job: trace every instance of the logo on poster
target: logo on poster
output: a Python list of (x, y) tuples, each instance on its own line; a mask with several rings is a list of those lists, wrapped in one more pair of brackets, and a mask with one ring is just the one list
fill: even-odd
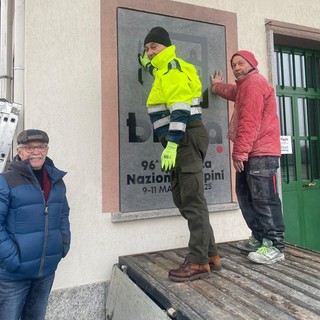
[[(129, 143), (141, 143), (148, 141), (152, 135), (153, 142), (159, 142), (159, 141), (152, 128), (152, 124), (148, 121), (137, 119), (136, 114), (129, 112), (127, 121), (128, 133), (128, 139)], [(212, 121), (205, 124), (207, 130), (209, 135), (209, 144), (222, 144), (222, 129), (220, 125), (216, 122)]]

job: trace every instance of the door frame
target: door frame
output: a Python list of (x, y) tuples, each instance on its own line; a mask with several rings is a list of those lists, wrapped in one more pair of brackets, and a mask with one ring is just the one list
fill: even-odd
[[(279, 44), (303, 48), (320, 51), (320, 29), (310, 28), (306, 27), (267, 19), (266, 22), (267, 48), (268, 50), (268, 69), (269, 71), (268, 76), (269, 80), (273, 85), (276, 89), (275, 81), (276, 77), (276, 71), (273, 57), (274, 55), (274, 48), (276, 44)], [(283, 200), (283, 194), (286, 190), (286, 186), (281, 184), (281, 170), (279, 170), (278, 175), (278, 187), (280, 191), (280, 196)], [(304, 217), (298, 217), (299, 221), (299, 225), (304, 226), (304, 222), (300, 220)], [(301, 199), (296, 199), (298, 205), (302, 205)], [(304, 235), (302, 231), (302, 237), (305, 238), (305, 233)], [(298, 144), (298, 141), (295, 142)]]

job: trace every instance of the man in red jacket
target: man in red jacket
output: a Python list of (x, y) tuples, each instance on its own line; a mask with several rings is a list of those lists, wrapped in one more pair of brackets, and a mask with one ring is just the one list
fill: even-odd
[(284, 260), (284, 225), (281, 207), (281, 202), (277, 190), (276, 173), (279, 166), (279, 158), (281, 154), (279, 122), (277, 114), (276, 101), (273, 87), (269, 83), (259, 72), (257, 68), (258, 63), (252, 52), (241, 50), (235, 53), (231, 59), (231, 65), (236, 81), (236, 85), (222, 83), (223, 79), (222, 72), (217, 70), (211, 77), (212, 92), (228, 100), (234, 101), (234, 112), (229, 127), (228, 137), (234, 144), (232, 155), (233, 165), (236, 171), (236, 191), (240, 208), (246, 222), (252, 233), (249, 239), (237, 243), (238, 248), (250, 252), (248, 258), (256, 263), (269, 264)]

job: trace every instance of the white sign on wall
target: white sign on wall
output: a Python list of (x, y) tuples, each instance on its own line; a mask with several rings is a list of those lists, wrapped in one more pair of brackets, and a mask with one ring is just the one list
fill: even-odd
[(292, 154), (292, 143), (291, 136), (280, 136), (281, 144), (281, 154)]

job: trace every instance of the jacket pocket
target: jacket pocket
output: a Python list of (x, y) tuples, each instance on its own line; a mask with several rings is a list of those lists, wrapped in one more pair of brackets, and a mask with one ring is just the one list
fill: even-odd
[(67, 236), (65, 234), (61, 233), (62, 239), (62, 257), (64, 258), (67, 254), (70, 248), (70, 247)]
[(278, 157), (272, 157), (265, 156), (261, 157), (255, 157), (249, 158), (249, 171), (250, 175), (254, 176), (265, 177), (271, 177), (276, 175), (277, 169), (279, 165), (278, 162)]
[(9, 272), (13, 272), (19, 268), (21, 263), (20, 260), (20, 252), (19, 247), (17, 243), (14, 239), (10, 239), (12, 240), (12, 245), (14, 250), (11, 251), (13, 252), (10, 256), (3, 260), (2, 268), (7, 271)]

